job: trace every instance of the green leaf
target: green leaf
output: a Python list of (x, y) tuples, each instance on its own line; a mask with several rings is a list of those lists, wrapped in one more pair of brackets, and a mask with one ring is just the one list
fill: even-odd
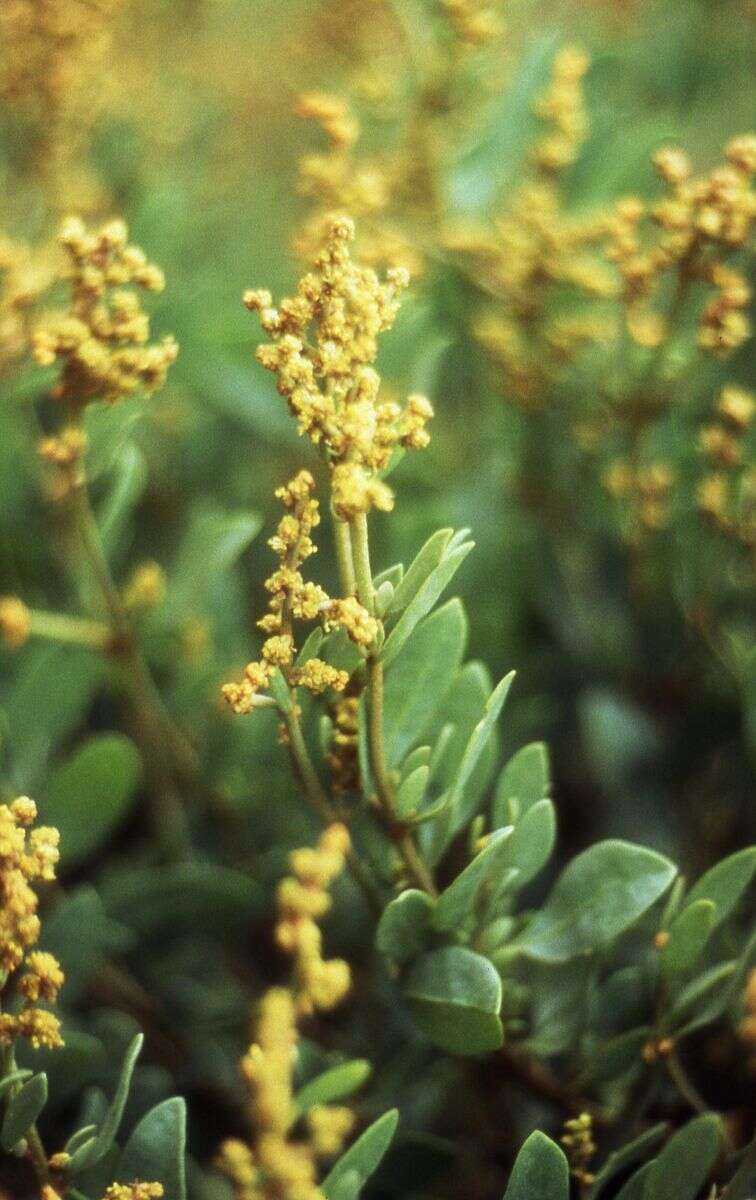
[(687, 1034), (710, 1023), (719, 1017), (729, 1002), (733, 988), (739, 978), (738, 961), (733, 960), (717, 965), (690, 981), (675, 1000), (671, 1008), (667, 1021), (669, 1027), (679, 1037)]
[(752, 846), (735, 853), (718, 863), (703, 875), (690, 891), (686, 902), (688, 906), (700, 900), (708, 900), (714, 903), (716, 910), (713, 928), (717, 927), (729, 917), (752, 880), (756, 871), (756, 846)]
[(640, 1168), (624, 1185), (617, 1196), (615, 1200), (644, 1200), (645, 1185), (650, 1175), (654, 1168), (656, 1160), (653, 1160)]
[(526, 1141), (517, 1156), (507, 1188), (504, 1194), (504, 1200), (569, 1200), (570, 1190), (568, 1163), (563, 1151), (543, 1133), (535, 1130)]
[(138, 1123), (131, 1134), (119, 1159), (114, 1181), (125, 1184), (138, 1180), (156, 1181), (162, 1183), (164, 1200), (185, 1200), (186, 1194), (186, 1104), (182, 1097), (170, 1097), (151, 1109)]
[(258, 514), (248, 511), (227, 512), (210, 503), (202, 503), (193, 509), (189, 526), (181, 540), (174, 565), (170, 575), (168, 595), (163, 606), (164, 619), (180, 620), (205, 611), (209, 597), (222, 575), (229, 570), (259, 531), (261, 521)]
[(130, 932), (107, 916), (99, 895), (92, 886), (85, 885), (73, 891), (68, 892), (45, 919), (41, 936), (41, 948), (54, 954), (60, 962), (65, 963), (66, 989), (65, 994), (67, 1003), (75, 1005), (94, 974), (98, 972), (105, 957), (124, 950), (131, 940)]
[(134, 1068), (143, 1044), (143, 1036), (140, 1032), (133, 1038), (127, 1049), (114, 1095), (97, 1133), (92, 1139), (81, 1146), (72, 1157), (67, 1171), (72, 1175), (89, 1169), (107, 1154), (113, 1147), (128, 1097)]
[(554, 848), (556, 837), (556, 813), (552, 800), (542, 799), (521, 815), (508, 840), (508, 855), (506, 864), (518, 870), (516, 884), (518, 888), (530, 882), (542, 869), (550, 858)]
[(463, 800), (464, 789), (493, 731), (516, 673), (512, 671), (500, 681), (493, 691), (486, 704), (483, 715), (472, 731), (458, 768), (452, 781), (450, 789), (450, 806), (459, 813), (454, 825), (456, 829), (464, 825), (472, 814)]
[(129, 442), (121, 448), (113, 466), (113, 478), (107, 495), (98, 507), (97, 520), (100, 536), (106, 551), (110, 552), (123, 535), (129, 519), (145, 490), (148, 480), (148, 469), (145, 457), (139, 447)]
[(315, 1105), (330, 1104), (350, 1096), (362, 1086), (371, 1074), (371, 1065), (366, 1059), (354, 1059), (331, 1068), (321, 1073), (304, 1085), (297, 1093), (294, 1100), (298, 1114), (302, 1114)]
[(108, 914), (144, 937), (168, 929), (175, 937), (179, 931), (217, 933), (220, 928), (227, 937), (245, 932), (262, 906), (263, 899), (260, 884), (246, 873), (212, 863), (197, 860), (163, 866), (124, 868), (110, 874), (103, 881), (99, 891)]
[(425, 580), (402, 613), (386, 639), (381, 655), (384, 664), (388, 666), (404, 646), (416, 625), (431, 609), (473, 547), (474, 543), (466, 542), (449, 550)]
[(544, 743), (534, 742), (521, 748), (509, 761), (502, 770), (496, 789), (493, 805), (493, 827), (514, 823), (534, 805), (548, 796), (551, 786), (548, 750)]
[(628, 1144), (610, 1155), (601, 1169), (595, 1176), (593, 1200), (599, 1200), (607, 1185), (641, 1161), (658, 1147), (668, 1132), (668, 1124), (660, 1123), (645, 1132)]
[(376, 934), (376, 945), (380, 952), (399, 963), (407, 962), (418, 956), (428, 946), (430, 920), (434, 905), (433, 900), (425, 893), (417, 889), (407, 889), (386, 906), (379, 921)]
[(20, 1069), (11, 1072), (0, 1080), (0, 1097), (4, 1096), (8, 1091), (16, 1085), (23, 1082), (32, 1076), (33, 1072), (27, 1069)]
[[(399, 1119), (398, 1111), (394, 1109), (388, 1111), (375, 1121), (340, 1158), (321, 1185), (322, 1190), (327, 1200), (344, 1200), (346, 1194), (358, 1196), (361, 1189), (380, 1164), (393, 1138)], [(356, 1176), (357, 1192), (346, 1193), (341, 1189), (346, 1178)]]
[(428, 783), (430, 772), (430, 767), (421, 765), (404, 779), (397, 791), (395, 799), (395, 814), (401, 820), (408, 820), (415, 816), (422, 803)]
[(703, 951), (716, 922), (716, 906), (711, 900), (701, 899), (688, 904), (674, 920), (668, 932), (668, 939), (661, 952), (660, 957), (661, 969), (667, 977), (682, 974), (692, 969)]
[(469, 919), (474, 913), (477, 900), (486, 885), (500, 877), (509, 859), (509, 840), (512, 830), (499, 830), (440, 896), (431, 917), (431, 925), (438, 931), (464, 930)]
[(725, 1192), (723, 1200), (751, 1200), (756, 1192), (756, 1139), (754, 1139), (747, 1148), (744, 1156), (737, 1170)]
[(719, 1155), (722, 1144), (722, 1130), (719, 1118), (712, 1114), (706, 1114), (692, 1120), (672, 1136), (658, 1156), (645, 1182), (642, 1200), (696, 1200), (709, 1177)]
[(430, 1040), (442, 1049), (454, 1054), (473, 1055), (492, 1051), (501, 1045), (503, 1035), (499, 1013), (502, 998), (501, 979), (489, 960), (465, 947), (449, 946), (427, 953), (413, 965), (405, 985), (404, 994), (417, 1025)]
[(591, 1076), (594, 1081), (601, 1083), (621, 1078), (631, 1070), (642, 1065), (642, 1050), (654, 1033), (648, 1025), (625, 1031), (602, 1045), (593, 1058)]
[(87, 478), (91, 481), (110, 468), (124, 449), (137, 423), (142, 416), (144, 405), (140, 398), (132, 398), (116, 405), (97, 402), (88, 404), (84, 412), (84, 426), (87, 438), (85, 465)]
[[(416, 556), (403, 576), (396, 582), (393, 600), (389, 610), (389, 614), (401, 612), (415, 596), (429, 575), (438, 565), (442, 558), (453, 533), (451, 528), (438, 530), (430, 536)], [(374, 582), (378, 583), (382, 577), (378, 576)]]
[(64, 867), (77, 864), (100, 848), (125, 820), (135, 800), (142, 773), (141, 757), (133, 742), (122, 734), (95, 734), (54, 771), (48, 784), (47, 797), (40, 806), (43, 819), (61, 830), (61, 856)]
[(562, 873), (552, 889), (543, 908), (537, 913), (526, 928), (519, 942), (520, 947), (528, 956), (545, 961), (564, 962), (576, 956), (606, 949), (625, 932), (663, 895), (675, 876), (677, 870), (670, 861), (655, 852), (618, 840), (611, 840), (596, 844), (577, 856)]
[(37, 1119), (46, 1104), (48, 1091), (46, 1074), (38, 1073), (22, 1084), (17, 1093), (8, 1100), (0, 1134), (0, 1144), (8, 1153), (28, 1131)]
[(386, 673), (384, 707), (384, 738), (389, 766), (396, 766), (414, 743), (420, 741), (433, 720), (451, 686), (462, 659), (467, 638), (468, 626), (462, 603), (454, 598), (420, 623), (412, 634), (401, 655)]

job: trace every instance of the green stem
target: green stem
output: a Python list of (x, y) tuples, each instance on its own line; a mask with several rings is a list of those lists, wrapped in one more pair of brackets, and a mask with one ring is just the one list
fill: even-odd
[[(306, 745), (293, 698), (288, 711), (279, 709), (287, 730), (291, 757), (305, 797), (310, 806), (327, 826), (340, 820), (321, 784)], [(372, 911), (379, 916), (383, 909), (383, 902), (372, 876), (354, 849), (350, 848), (347, 854), (347, 862), (350, 872), (362, 891)]]
[(341, 592), (344, 597), (356, 594), (356, 581), (352, 550), (350, 526), (347, 522), (334, 516), (334, 533)]
[(30, 631), (32, 635), (63, 643), (75, 644), (101, 650), (107, 648), (112, 636), (109, 626), (99, 621), (39, 610), (30, 610)]
[(688, 1076), (679, 1058), (676, 1050), (672, 1049), (664, 1060), (668, 1075), (683, 1098), (693, 1111), (703, 1114), (709, 1111), (709, 1106), (699, 1092)]
[(163, 763), (167, 749), (179, 777), (192, 784), (197, 782), (199, 765), (194, 749), (171, 719), (135, 639), (129, 618), (109, 568), (85, 483), (81, 481), (73, 486), (71, 496), (71, 513), (84, 555), (101, 596), (111, 628), (112, 648), (120, 667), (119, 679), (133, 710), (135, 720), (156, 784), (152, 790), (155, 809), (153, 816), (156, 832), (167, 854), (174, 859), (186, 858), (190, 851), (190, 838), (183, 804)]
[[(31, 1161), (41, 1186), (49, 1182), (50, 1175), (47, 1155), (35, 1122), (25, 1134), (28, 1155)], [(14, 1047), (12, 1043), (3, 1050), (2, 1061), (2, 1075), (8, 1075), (17, 1069)], [(20, 1084), (10, 1090), (9, 1099), (18, 1093)]]
[[(403, 862), (410, 880), (431, 896), (438, 895), (430, 870), (420, 856), (409, 828), (397, 819), (393, 785), (385, 754), (384, 721), (384, 680), (383, 665), (374, 648), (367, 659), (367, 694), (368, 740), (371, 763), (379, 800), (389, 834)], [(358, 599), (371, 615), (375, 616), (375, 598), (370, 561), (367, 518), (363, 512), (351, 521), (351, 531)]]

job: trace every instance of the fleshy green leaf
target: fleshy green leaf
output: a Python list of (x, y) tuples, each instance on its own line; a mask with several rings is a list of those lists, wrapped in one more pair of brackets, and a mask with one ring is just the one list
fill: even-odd
[(520, 939), (520, 947), (529, 956), (546, 961), (561, 962), (579, 955), (605, 949), (627, 930), (663, 895), (675, 876), (677, 870), (670, 861), (655, 852), (621, 841), (610, 840), (596, 844), (577, 856), (562, 873), (550, 893), (544, 906), (533, 918)]
[(372, 1067), (366, 1059), (354, 1059), (331, 1068), (321, 1073), (304, 1085), (295, 1095), (295, 1103), (298, 1113), (303, 1113), (315, 1105), (330, 1104), (350, 1096), (361, 1087), (370, 1075)]
[(692, 1120), (672, 1136), (658, 1156), (645, 1182), (642, 1200), (696, 1200), (708, 1179), (719, 1155), (722, 1143), (722, 1130), (719, 1118), (712, 1114), (706, 1114)]
[(551, 784), (548, 751), (545, 743), (535, 742), (521, 748), (504, 767), (497, 784), (493, 806), (493, 827), (514, 823), (534, 805), (549, 795)]
[(507, 1188), (503, 1200), (569, 1200), (570, 1190), (568, 1163), (563, 1151), (543, 1133), (535, 1130), (526, 1141), (517, 1156)]
[(143, 1034), (137, 1034), (132, 1040), (127, 1049), (114, 1095), (96, 1135), (89, 1141), (83, 1144), (72, 1157), (68, 1170), (71, 1175), (87, 1170), (105, 1156), (113, 1147), (130, 1089), (132, 1076), (143, 1042)]
[(756, 846), (752, 846), (735, 853), (718, 863), (703, 875), (690, 891), (686, 902), (688, 906), (700, 900), (711, 900), (717, 908), (713, 926), (715, 928), (729, 917), (756, 873)]
[(128, 1183), (138, 1179), (161, 1182), (164, 1200), (185, 1200), (186, 1192), (185, 1156), (186, 1152), (186, 1104), (182, 1097), (171, 1097), (151, 1109), (139, 1122), (131, 1134), (119, 1159), (115, 1177), (117, 1182)]
[(421, 765), (404, 779), (397, 791), (395, 799), (395, 814), (401, 820), (409, 820), (419, 811), (424, 797), (430, 774), (430, 767)]
[(595, 1200), (599, 1200), (606, 1188), (612, 1181), (643, 1160), (659, 1146), (668, 1132), (668, 1125), (660, 1123), (645, 1132), (628, 1144), (610, 1155), (595, 1178), (594, 1184)]
[[(451, 528), (439, 529), (428, 538), (400, 580), (396, 582), (393, 600), (388, 613), (399, 613), (409, 604), (429, 575), (440, 562), (454, 531)], [(374, 582), (378, 583), (381, 577), (377, 577)]]
[(0, 1134), (0, 1143), (5, 1151), (11, 1151), (21, 1138), (25, 1136), (42, 1111), (47, 1101), (47, 1076), (43, 1073), (38, 1073), (22, 1084), (17, 1093), (8, 1100)]
[(660, 954), (661, 967), (665, 975), (670, 976), (682, 974), (692, 969), (703, 951), (716, 922), (716, 906), (711, 900), (700, 899), (686, 905), (674, 920), (668, 932), (668, 939)]
[(452, 683), (462, 658), (467, 637), (467, 620), (461, 602), (454, 598), (421, 622), (413, 632), (402, 653), (386, 673), (384, 709), (384, 737), (389, 765), (394, 766), (399, 763), (413, 744), (419, 741), (432, 722)]
[(517, 888), (523, 886), (532, 880), (542, 869), (550, 858), (554, 848), (556, 837), (556, 813), (553, 803), (548, 798), (539, 801), (520, 816), (508, 840), (508, 853), (506, 864), (517, 870)]
[(129, 813), (135, 799), (142, 773), (141, 757), (133, 742), (122, 734), (111, 733), (94, 735), (70, 756), (53, 774), (49, 782), (46, 800), (40, 805), (43, 819), (58, 828), (61, 834), (61, 856), (64, 866), (76, 864), (96, 851), (117, 829)]
[(502, 993), (500, 976), (489, 960), (465, 947), (449, 946), (427, 953), (413, 965), (405, 985), (404, 994), (418, 1026), (435, 1045), (453, 1054), (472, 1055), (492, 1051), (501, 1045), (503, 1035), (499, 1014)]
[(388, 666), (404, 646), (411, 633), (421, 619), (428, 613), (447, 586), (473, 547), (473, 542), (466, 542), (449, 550), (427, 577), (402, 613), (386, 639), (381, 655), (384, 664)]
[(499, 831), (445, 890), (439, 898), (431, 917), (431, 924), (436, 930), (444, 931), (462, 930), (474, 911), (477, 899), (485, 885), (501, 874), (509, 857), (508, 841), (512, 831)]
[[(398, 1123), (399, 1115), (397, 1109), (387, 1111), (360, 1136), (337, 1162), (321, 1185), (327, 1200), (344, 1200), (345, 1195), (358, 1196), (361, 1189), (380, 1164), (393, 1138)], [(346, 1179), (357, 1186), (357, 1191), (345, 1193), (342, 1189)]]
[(399, 963), (410, 961), (427, 948), (429, 933), (430, 918), (434, 907), (434, 902), (427, 894), (417, 889), (407, 889), (388, 904), (381, 915), (376, 934), (376, 943), (380, 952)]

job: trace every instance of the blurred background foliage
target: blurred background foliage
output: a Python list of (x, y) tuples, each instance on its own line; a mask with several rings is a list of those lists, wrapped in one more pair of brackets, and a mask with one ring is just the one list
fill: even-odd
[[(239, 301), (245, 287), (289, 290), (299, 271), (290, 242), (312, 207), (297, 188), (298, 160), (323, 144), (322, 132), (293, 113), (298, 93), (317, 89), (357, 97), (364, 146), (373, 154), (403, 144), (407, 163), (421, 168), (404, 120), (416, 85), (412, 61), (440, 17), (432, 0), (126, 0), (108, 17), (112, 40), (83, 72), (77, 111), (67, 117), (78, 138), (65, 164), (49, 168), (49, 123), (6, 93), (0, 116), (0, 229), (13, 238), (41, 244), (65, 211), (125, 216), (133, 239), (166, 271), (167, 289), (152, 305), (154, 331), (175, 334), (182, 350), (165, 386), (154, 398), (90, 412), (89, 472), (115, 575), (124, 584), (134, 563), (156, 559), (168, 577), (168, 596), (141, 621), (144, 645), (169, 707), (199, 747), (212, 797), (193, 817), (200, 858), (163, 867), (138, 800), (145, 768), (121, 733), (123, 715), (94, 652), (33, 641), (19, 655), (2, 657), (2, 775), (5, 788), (38, 796), (42, 816), (62, 825), (65, 898), (45, 927), (45, 938), (67, 967), (68, 1047), (48, 1057), (52, 1089), (65, 1109), (86, 1082), (106, 1087), (111, 1063), (138, 1021), (146, 1025), (153, 1056), (135, 1075), (134, 1116), (177, 1085), (194, 1098), (192, 1144), (201, 1160), (238, 1119), (236, 1067), (251, 996), (278, 970), (264, 932), (287, 848), (312, 836), (268, 715), (232, 721), (217, 703), (218, 687), (249, 659), (271, 557), (261, 536), (278, 519), (272, 490), (311, 459), (269, 378), (252, 358), (258, 329)], [(547, 384), (539, 406), (525, 406), (472, 335), (469, 318), (480, 297), (453, 255), (427, 255), (378, 364), (390, 387), (426, 390), (437, 410), (429, 451), (405, 458), (396, 473), (397, 509), (375, 524), (377, 567), (408, 559), (438, 526), (470, 526), (478, 546), (457, 579), (470, 619), (469, 650), (497, 678), (514, 666), (519, 673), (501, 733), (505, 752), (537, 737), (550, 743), (564, 854), (603, 836), (627, 836), (668, 853), (693, 875), (756, 834), (751, 774), (756, 736), (756, 659), (753, 653), (753, 546), (734, 541), (696, 508), (694, 484), (674, 491), (668, 520), (640, 533), (601, 482), (622, 434), (592, 422), (612, 373), (636, 386), (649, 365), (644, 348), (591, 346)], [(556, 49), (578, 42), (591, 58), (585, 84), (588, 138), (562, 181), (564, 204), (574, 213), (589, 213), (626, 195), (660, 196), (650, 156), (666, 143), (683, 145), (699, 169), (709, 170), (752, 117), (753, 7), (749, 0), (511, 0), (504, 37), (455, 77), (443, 166), (443, 211), (408, 211), (405, 237), (419, 249), (441, 243), (440, 222), (484, 214), (516, 193), (538, 130), (531, 106), (547, 86)], [(43, 394), (43, 372), (6, 373), (0, 418), (0, 589), (42, 609), (66, 608), (70, 591), (35, 445), (31, 402)], [(442, 1133), (497, 1124), (479, 1111), (496, 1080), (450, 1097), (450, 1076), (484, 1069), (389, 1053), (396, 1031), (375, 1028), (374, 1000), (337, 1017), (331, 1037), (349, 1020), (351, 1051), (386, 1061), (369, 1101), (377, 1113), (399, 1085), (410, 1128), (436, 1128), (393, 1152), (413, 1155), (419, 1177), (448, 1151)], [(651, 456), (687, 482), (701, 475), (697, 435), (723, 385), (753, 386), (749, 342), (723, 363), (674, 347), (666, 369), (680, 396), (651, 430)], [(361, 910), (346, 905), (331, 923), (336, 951), (358, 959), (365, 936)], [(315, 572), (325, 582), (335, 569), (324, 537)], [(76, 766), (82, 754), (108, 762), (106, 778)], [(197, 1194), (219, 1187), (195, 1169)], [(390, 1160), (376, 1194), (392, 1195)], [(480, 1196), (492, 1194), (485, 1170), (478, 1171)], [(52, 416), (43, 400), (36, 411), (44, 427)], [(520, 1103), (519, 1127), (533, 1123)]]

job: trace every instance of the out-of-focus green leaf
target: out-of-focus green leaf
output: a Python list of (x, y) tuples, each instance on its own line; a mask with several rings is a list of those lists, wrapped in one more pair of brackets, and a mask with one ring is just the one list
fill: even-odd
[[(393, 1138), (399, 1119), (398, 1111), (394, 1109), (388, 1111), (375, 1121), (340, 1158), (321, 1185), (327, 1200), (346, 1200), (347, 1196), (358, 1197), (361, 1189), (380, 1164)], [(350, 1185), (345, 1192), (342, 1187), (346, 1180)], [(353, 1185), (356, 1190), (349, 1190)]]
[(407, 889), (388, 904), (381, 915), (376, 934), (376, 944), (381, 953), (399, 963), (410, 961), (428, 947), (430, 920), (434, 905), (433, 901), (427, 894), (416, 889)]
[(371, 1074), (371, 1065), (366, 1059), (354, 1059), (324, 1071), (304, 1085), (297, 1093), (294, 1100), (298, 1113), (303, 1113), (315, 1105), (330, 1104), (349, 1097), (361, 1087)]
[(50, 777), (41, 811), (44, 820), (59, 829), (61, 836), (61, 859), (64, 866), (76, 864), (100, 848), (122, 823), (132, 807), (142, 775), (141, 759), (138, 750), (131, 740), (122, 734), (108, 733), (93, 736), (74, 752)]
[(720, 1119), (712, 1114), (705, 1114), (692, 1120), (671, 1137), (658, 1156), (645, 1182), (642, 1200), (696, 1200), (708, 1179), (720, 1152), (722, 1144), (722, 1131)]
[(682, 974), (692, 969), (704, 949), (716, 922), (716, 906), (711, 900), (701, 899), (687, 904), (672, 923), (668, 933), (668, 938), (661, 952), (660, 959), (662, 970), (668, 976)]
[(703, 875), (692, 888), (686, 900), (686, 907), (705, 899), (715, 904), (714, 929), (728, 918), (751, 882), (756, 872), (756, 846), (751, 846), (735, 853), (718, 863)]

